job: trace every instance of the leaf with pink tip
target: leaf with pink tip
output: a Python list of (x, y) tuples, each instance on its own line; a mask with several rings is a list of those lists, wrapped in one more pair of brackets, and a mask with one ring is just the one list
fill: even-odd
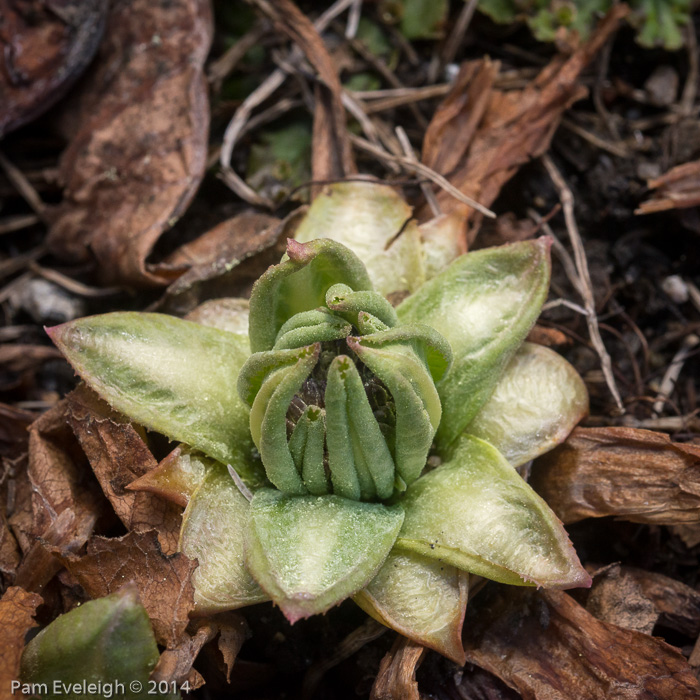
[(375, 289), (383, 295), (414, 291), (425, 281), (424, 254), (417, 225), (412, 219), (412, 208), (390, 187), (372, 182), (339, 182), (326, 187), (315, 199), (295, 232), (295, 239), (300, 242), (307, 242), (321, 238), (329, 238), (348, 247), (364, 262)]
[(114, 408), (136, 422), (200, 450), (223, 463), (239, 462), (243, 471), (256, 469), (249, 429), (248, 409), (238, 396), (236, 384), (240, 369), (249, 355), (247, 340), (243, 335), (230, 333), (173, 317), (159, 314), (122, 312), (83, 318), (49, 329), (51, 338), (84, 381)]
[(289, 496), (273, 489), (262, 489), (256, 492), (251, 503), (246, 555), (248, 567), (263, 589), (282, 610), (290, 622), (324, 612), (351, 596), (370, 582), (392, 548), (404, 517), (401, 507), (355, 501), (333, 495), (317, 496)]
[(561, 523), (542, 498), (537, 495), (493, 446), (469, 435), (463, 435), (455, 442), (442, 466), (424, 475), (410, 486), (402, 500), (406, 515), (396, 546), (442, 561), (475, 574), (513, 585), (534, 585), (552, 588), (589, 587), (591, 579), (581, 565)]
[(393, 549), (380, 570), (367, 587), (354, 596), (355, 602), (372, 617), (410, 639), (435, 650), (459, 664), (465, 664), (465, 655), (461, 640), (462, 627), (468, 595), (468, 574), (448, 564), (411, 552)]

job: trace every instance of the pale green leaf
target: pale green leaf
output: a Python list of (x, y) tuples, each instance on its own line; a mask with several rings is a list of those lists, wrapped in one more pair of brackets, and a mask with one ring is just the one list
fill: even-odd
[(203, 325), (221, 330), (244, 335), (247, 341), (249, 320), (249, 300), (241, 298), (220, 298), (206, 301), (198, 306), (186, 316), (186, 319)]
[(517, 467), (550, 450), (565, 439), (574, 427), (588, 411), (588, 395), (585, 384), (574, 368), (557, 353), (543, 346), (525, 342), (506, 368), (493, 393), (476, 417), (466, 428), (466, 432), (490, 443), (497, 448), (513, 467)]
[(367, 587), (355, 595), (354, 600), (365, 611), (380, 622), (419, 643), (435, 650), (459, 664), (464, 664), (465, 655), (461, 640), (462, 627), (468, 594), (468, 574), (444, 562), (440, 562), (412, 552), (393, 549), (377, 574)]
[(411, 221), (412, 210), (400, 196), (390, 187), (369, 182), (342, 182), (327, 187), (314, 200), (306, 215), (295, 232), (295, 239), (301, 243), (321, 238), (330, 238), (350, 248), (365, 264), (375, 289), (384, 296), (418, 289), (425, 279), (420, 238), (417, 226)]
[(451, 449), (444, 464), (411, 484), (402, 502), (407, 514), (396, 547), (410, 550), (491, 579), (515, 585), (535, 585), (553, 588), (568, 588), (590, 585), (590, 578), (581, 565), (562, 525), (548, 506), (517, 473), (494, 447), (474, 437), (463, 434)]
[(540, 239), (472, 252), (458, 258), (444, 271), (425, 284), (397, 308), (401, 323), (413, 322), (424, 323), (433, 327), (447, 339), (453, 350), (453, 365), (438, 385), (444, 415), (437, 435), (439, 447), (447, 447), (474, 417), (492, 393), (503, 371), (536, 320), (548, 290), (550, 267), (548, 238)]
[(399, 506), (388, 507), (382, 504), (357, 502), (333, 495), (293, 497), (268, 488), (255, 493), (251, 504), (247, 548), (248, 567), (263, 588), (291, 622), (326, 611), (354, 594), (372, 579), (391, 549), (403, 521), (403, 512)]
[(249, 432), (248, 408), (239, 398), (236, 386), (239, 370), (249, 355), (246, 337), (160, 314), (122, 312), (84, 318), (49, 329), (51, 338), (84, 381), (114, 408), (131, 419), (174, 440), (186, 443), (225, 463), (239, 460), (240, 454), (250, 461), (253, 447)]
[[(147, 613), (139, 600), (136, 586), (132, 584), (107, 597), (88, 602), (59, 617), (29, 642), (22, 655), (20, 675), (23, 683), (46, 684), (48, 693), (41, 693), (42, 699), (82, 700), (89, 694), (82, 690), (84, 683), (121, 684), (125, 690), (118, 697), (130, 700), (145, 700), (150, 697), (165, 697), (161, 694), (149, 695), (148, 679), (159, 658), (159, 652)], [(134, 683), (139, 683), (139, 689), (134, 693)]]
[(220, 465), (208, 473), (203, 482), (192, 497), (185, 512), (180, 539), (180, 550), (199, 564), (192, 577), (197, 614), (208, 614), (241, 607), (264, 601), (268, 599), (247, 570), (245, 563), (244, 545), (249, 506), (248, 502), (238, 489), (226, 469)]

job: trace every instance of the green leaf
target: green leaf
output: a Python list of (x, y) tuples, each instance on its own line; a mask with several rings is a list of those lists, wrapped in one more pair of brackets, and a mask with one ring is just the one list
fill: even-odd
[(439, 447), (447, 447), (471, 421), (492, 393), (503, 371), (536, 320), (547, 293), (550, 273), (549, 238), (540, 239), (472, 252), (458, 258), (444, 271), (426, 283), (397, 308), (401, 323), (416, 322), (430, 325), (446, 338), (452, 348), (454, 360), (450, 369), (438, 385), (443, 414), (437, 437)]
[(389, 555), (380, 570), (368, 586), (354, 596), (355, 602), (372, 617), (403, 635), (446, 656), (462, 666), (466, 660), (461, 638), (462, 628), (468, 594), (468, 574), (448, 564), (411, 552), (404, 552), (394, 549)]
[(168, 316), (157, 314), (123, 312), (83, 318), (49, 329), (49, 335), (83, 380), (115, 409), (148, 428), (196, 448), (224, 463), (239, 462), (242, 454), (246, 459), (245, 469), (254, 469), (252, 458), (253, 445), (249, 433), (248, 409), (238, 396), (236, 383), (239, 371), (249, 354), (245, 337)]
[(401, 31), (407, 39), (431, 39), (441, 37), (449, 9), (449, 0), (400, 0), (403, 7), (401, 23)]
[[(23, 654), (21, 664), (21, 679), (23, 683), (46, 684), (48, 692), (40, 694), (43, 699), (58, 698), (65, 700), (80, 700), (90, 696), (107, 696), (101, 692), (90, 692), (85, 683), (104, 684), (105, 692), (109, 683), (116, 697), (145, 700), (154, 695), (149, 695), (148, 679), (159, 658), (159, 653), (147, 613), (139, 601), (136, 585), (129, 584), (113, 595), (86, 603), (59, 617), (29, 642)], [(120, 683), (124, 691), (116, 692), (115, 683)], [(141, 685), (139, 692), (132, 691), (137, 683)]]
[(512, 466), (517, 467), (546, 452), (562, 442), (588, 411), (588, 395), (585, 384), (574, 368), (557, 353), (545, 347), (525, 342), (506, 368), (494, 392), (473, 421), (466, 427), (466, 432), (490, 443), (499, 450)]
[(381, 504), (363, 503), (332, 495), (293, 497), (268, 488), (255, 493), (251, 503), (247, 547), (248, 567), (261, 586), (281, 609), (290, 622), (324, 612), (356, 593), (372, 579), (391, 549), (403, 521), (403, 512), (400, 506), (387, 507)]
[(208, 473), (203, 482), (191, 498), (184, 515), (179, 549), (189, 557), (197, 560), (199, 564), (193, 575), (192, 580), (195, 590), (196, 614), (208, 614), (237, 608), (269, 600), (247, 570), (245, 563), (244, 545), (249, 506), (248, 502), (238, 489), (225, 467), (219, 465)]
[(631, 5), (635, 12), (631, 19), (631, 23), (638, 27), (638, 32), (637, 40), (640, 45), (647, 47), (661, 46), (670, 51), (679, 49), (683, 44), (683, 37), (680, 29), (689, 22), (691, 5), (690, 0), (634, 0)]
[(269, 350), (273, 347), (280, 330), (287, 321), (297, 314), (324, 306), (326, 291), (334, 284), (341, 283), (346, 284), (356, 291), (372, 290), (372, 284), (363, 263), (351, 250), (329, 239), (314, 240), (304, 245), (288, 238), (287, 252), (288, 258), (281, 263), (268, 269), (253, 286), (250, 302), (250, 347), (253, 352)]
[(464, 570), (505, 583), (517, 585), (535, 585), (553, 588), (569, 588), (590, 585), (590, 578), (581, 565), (562, 525), (548, 506), (515, 471), (492, 445), (465, 434), (455, 443), (443, 465), (414, 482), (401, 502), (407, 514), (396, 546), (451, 564)]
[(364, 262), (375, 289), (384, 296), (417, 289), (425, 279), (420, 238), (417, 226), (411, 219), (412, 210), (392, 188), (374, 183), (354, 182), (343, 182), (326, 187), (315, 199), (295, 233), (295, 239), (301, 243), (323, 238), (329, 238), (345, 245)]

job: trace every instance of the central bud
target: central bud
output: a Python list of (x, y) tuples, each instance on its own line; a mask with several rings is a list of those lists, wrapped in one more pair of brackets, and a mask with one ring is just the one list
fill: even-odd
[(251, 433), (270, 481), (281, 491), (295, 495), (332, 493), (355, 500), (382, 501), (401, 491), (421, 474), (442, 414), (435, 383), (450, 365), (450, 346), (435, 330), (420, 324), (401, 324), (391, 304), (373, 289), (361, 261), (344, 246), (326, 239), (303, 245), (289, 240), (286, 260), (268, 270), (254, 286), (251, 297), (250, 332), (252, 355), (241, 370), (238, 386), (241, 397), (251, 406), (250, 421)]

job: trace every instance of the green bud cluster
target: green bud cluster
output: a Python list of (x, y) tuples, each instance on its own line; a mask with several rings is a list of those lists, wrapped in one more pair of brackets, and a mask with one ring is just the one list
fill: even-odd
[(446, 372), (451, 359), (450, 346), (438, 332), (423, 324), (400, 324), (393, 306), (362, 277), (362, 264), (347, 248), (327, 240), (303, 245), (290, 241), (287, 260), (267, 271), (255, 286), (251, 298), (250, 338), (255, 351), (242, 368), (238, 383), (239, 396), (250, 406), (250, 429), (269, 479), (282, 493), (322, 495), (331, 493), (354, 500), (383, 501), (402, 491), (421, 474), (441, 417), (441, 406), (435, 382)]

